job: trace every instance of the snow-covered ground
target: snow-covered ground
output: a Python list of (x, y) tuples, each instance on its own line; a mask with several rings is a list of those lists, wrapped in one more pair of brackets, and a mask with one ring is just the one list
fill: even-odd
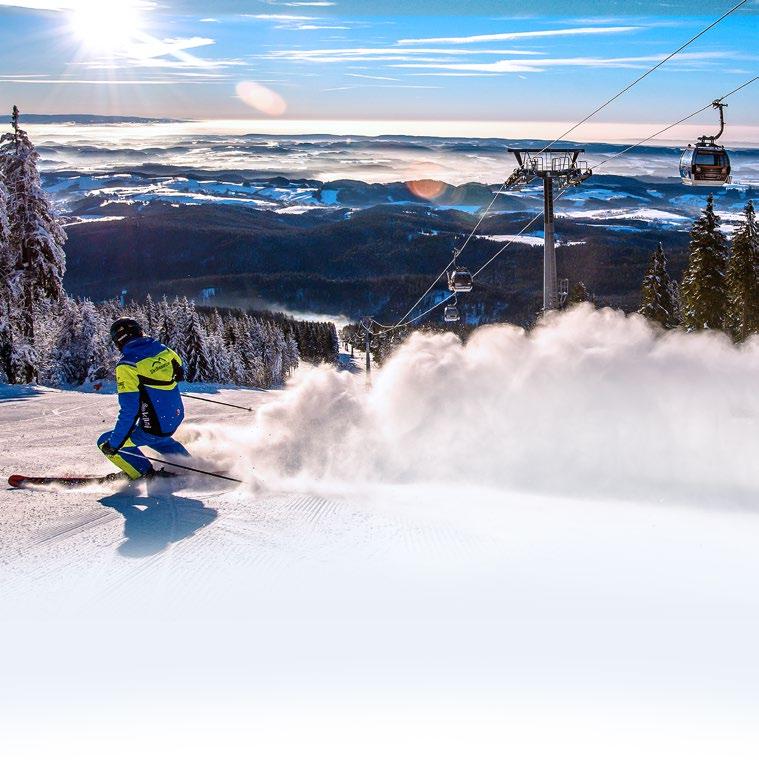
[[(583, 307), (529, 336), (511, 328), (487, 328), (463, 347), (451, 336), (419, 336), (378, 374), (368, 388), (363, 374), (306, 368), (281, 392), (224, 390), (207, 397), (255, 407), (251, 414), (190, 400), (182, 438), (200, 461), (227, 468), (247, 482), (238, 488), (202, 478), (72, 491), (0, 491), (0, 637), (2, 657), (0, 747), (7, 758), (450, 758), (754, 758), (759, 740), (759, 596), (755, 587), (759, 571), (759, 402), (756, 395), (759, 343), (737, 350), (716, 336), (657, 336), (641, 320)], [(93, 442), (114, 418), (115, 396), (5, 387), (0, 395), (0, 472), (107, 472)]]

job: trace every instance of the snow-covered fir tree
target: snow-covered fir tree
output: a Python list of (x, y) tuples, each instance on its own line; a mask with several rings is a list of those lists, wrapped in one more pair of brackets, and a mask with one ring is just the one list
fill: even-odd
[(262, 360), (264, 374), (263, 381), (269, 385), (276, 383), (278, 378), (283, 377), (283, 364), (285, 349), (285, 341), (283, 332), (276, 325), (259, 322), (257, 326), (262, 338), (263, 347)]
[(743, 341), (750, 335), (759, 333), (759, 228), (753, 203), (749, 201), (744, 209), (745, 217), (735, 234), (732, 243), (732, 253), (728, 263), (726, 276), (727, 292), (727, 306), (726, 325), (736, 341)]
[(233, 382), (231, 378), (230, 357), (224, 342), (221, 332), (217, 329), (210, 333), (206, 341), (206, 345), (209, 362), (209, 378), (211, 382), (223, 384), (229, 384)]
[(64, 296), (58, 303), (43, 307), (35, 322), (37, 326), (36, 345), (40, 360), (40, 382), (56, 387), (67, 386), (78, 386), (86, 382), (105, 379), (112, 374), (117, 360), (117, 354), (110, 344), (106, 320), (90, 300), (75, 300)]
[(93, 382), (110, 378), (114, 375), (116, 365), (120, 357), (119, 353), (110, 338), (109, 330), (111, 321), (105, 319), (93, 302), (88, 299), (80, 301), (81, 322), (84, 339), (88, 344), (89, 367), (85, 378), (85, 382)]
[(679, 325), (679, 301), (677, 284), (670, 276), (667, 269), (667, 261), (661, 242), (653, 253), (642, 283), (642, 290), (641, 305), (639, 313), (668, 329)]
[(146, 297), (143, 309), (145, 317), (145, 329), (149, 335), (157, 335), (161, 324), (159, 307), (155, 303), (150, 294), (149, 293)]
[(572, 285), (568, 300), (569, 304), (574, 304), (592, 301), (591, 295), (583, 281), (578, 281)]
[(221, 332), (222, 326), (222, 319), (217, 309), (214, 309), (206, 318), (206, 324), (209, 337), (213, 334)]
[(161, 343), (174, 347), (177, 343), (177, 326), (176, 319), (173, 313), (175, 308), (169, 304), (165, 296), (164, 296), (159, 305), (158, 312), (158, 325), (157, 336)]
[(11, 256), (13, 260), (13, 297), (8, 308), (11, 331), (10, 360), (10, 381), (22, 383), (35, 381), (38, 374), (38, 357), (35, 350), (34, 323), (35, 305), (41, 300), (56, 301), (63, 295), (62, 281), (65, 268), (65, 255), (62, 247), (66, 239), (65, 232), (55, 218), (52, 207), (42, 190), (37, 164), (39, 156), (25, 131), (18, 126), (18, 111), (14, 106), (13, 121), (14, 131), (0, 136), (0, 174), (8, 191), (7, 210)]
[(78, 303), (72, 299), (65, 298), (60, 300), (59, 308), (51, 311), (52, 320), (46, 323), (39, 322), (38, 341), (39, 348), (43, 348), (43, 339), (49, 336), (52, 344), (49, 356), (43, 363), (42, 381), (56, 387), (81, 384), (86, 376), (89, 369), (88, 342), (83, 340), (81, 325), (81, 314)]
[(292, 334), (293, 333), (285, 333), (285, 341), (282, 372), (286, 378), (299, 364), (299, 356), (297, 342)]
[(11, 366), (12, 344), (11, 306), (17, 300), (13, 292), (15, 261), (10, 242), (10, 224), (8, 216), (8, 192), (0, 174), (0, 382), (8, 382), (12, 373)]
[[(157, 304), (146, 301), (143, 305), (131, 301), (123, 307), (116, 299), (96, 304), (86, 299), (72, 299), (64, 294), (57, 301), (38, 301), (33, 309), (39, 382), (58, 387), (71, 387), (111, 378), (120, 355), (110, 339), (109, 328), (114, 319), (125, 317), (135, 318), (150, 335), (148, 312), (155, 308), (154, 323), (159, 326), (159, 338), (183, 356), (188, 382), (208, 382), (267, 388), (282, 384), (300, 360), (294, 329), (307, 329), (307, 324), (278, 315), (254, 315), (241, 311), (220, 313), (197, 308), (191, 300), (175, 298), (171, 303), (165, 298)], [(309, 331), (325, 340), (333, 330), (324, 330), (326, 323), (312, 323)], [(328, 360), (326, 353), (320, 360)]]
[(185, 377), (188, 382), (207, 382), (211, 380), (211, 369), (207, 351), (206, 334), (197, 311), (192, 303), (185, 313), (185, 332), (183, 344), (182, 357), (184, 361)]
[(268, 379), (264, 364), (264, 343), (262, 333), (254, 319), (246, 314), (241, 314), (235, 319), (236, 329), (236, 336), (235, 345), (245, 372), (246, 384), (258, 387), (268, 387)]
[(236, 385), (246, 385), (248, 381), (248, 374), (239, 351), (233, 349), (228, 351), (228, 378), (224, 382)]
[(727, 294), (725, 278), (728, 253), (727, 239), (720, 229), (720, 219), (714, 211), (713, 196), (709, 194), (706, 207), (691, 229), (691, 240), (689, 246), (689, 259), (680, 290), (682, 323), (687, 329), (692, 330), (711, 328), (720, 329), (724, 327), (727, 301)]
[(191, 314), (195, 309), (186, 296), (181, 299), (175, 298), (170, 305), (175, 326), (174, 342), (170, 345), (182, 356), (186, 353), (187, 348), (186, 341), (192, 318)]

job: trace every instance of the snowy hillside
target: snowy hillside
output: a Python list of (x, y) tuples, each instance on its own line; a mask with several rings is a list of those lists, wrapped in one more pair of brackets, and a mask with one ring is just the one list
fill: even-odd
[[(45, 174), (45, 189), (53, 197), (60, 211), (67, 215), (67, 225), (121, 220), (152, 204), (166, 204), (173, 207), (207, 205), (228, 206), (290, 215), (340, 211), (346, 216), (355, 210), (380, 206), (427, 206), (437, 211), (453, 210), (472, 215), (483, 212), (500, 185), (486, 186), (476, 183), (455, 186), (436, 181), (372, 184), (350, 180), (337, 180), (327, 183), (316, 180), (290, 180), (279, 177), (250, 178), (250, 173), (214, 172), (191, 173), (189, 177), (175, 171), (166, 175), (140, 172), (82, 174), (66, 171)], [(641, 221), (651, 225), (685, 229), (704, 203), (706, 192), (693, 191), (672, 180), (650, 183), (625, 177), (597, 175), (588, 185), (573, 190), (560, 200), (557, 216), (583, 220), (624, 220)], [(541, 187), (534, 185), (524, 188), (500, 192), (493, 208), (495, 214), (511, 214), (540, 207)], [(756, 185), (736, 183), (723, 189), (708, 189), (722, 199), (723, 207), (739, 213), (748, 198), (753, 196)]]
[[(71, 491), (0, 491), (0, 615), (14, 624), (3, 626), (2, 747), (9, 758), (239, 757), (282, 757), (592, 758), (752, 758), (758, 740), (757, 626), (759, 408), (756, 392), (759, 346), (755, 339), (738, 349), (719, 335), (656, 334), (641, 318), (579, 307), (529, 334), (504, 326), (481, 329), (464, 348), (452, 335), (416, 336), (373, 379), (327, 367), (303, 368), (282, 392), (223, 391), (210, 397), (254, 406), (252, 415), (188, 400), (188, 422), (179, 435), (201, 464), (227, 469), (246, 482), (238, 488), (201, 478)], [(93, 443), (114, 418), (114, 396), (5, 388), (0, 395), (0, 472), (108, 472)]]

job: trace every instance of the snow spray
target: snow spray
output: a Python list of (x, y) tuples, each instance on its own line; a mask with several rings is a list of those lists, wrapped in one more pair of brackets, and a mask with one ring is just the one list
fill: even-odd
[(325, 366), (300, 368), (287, 391), (261, 406), (254, 426), (195, 428), (194, 451), (218, 458), (243, 478), (249, 463), (271, 485), (295, 487), (299, 484), (423, 483), (480, 485), (591, 496), (721, 499), (728, 496), (756, 504), (759, 496), (759, 337), (737, 347), (721, 332), (664, 332), (641, 317), (583, 304), (564, 312), (549, 314), (532, 332), (505, 325), (480, 327), (465, 344), (452, 334), (415, 334), (386, 362), (368, 390), (361, 377)]

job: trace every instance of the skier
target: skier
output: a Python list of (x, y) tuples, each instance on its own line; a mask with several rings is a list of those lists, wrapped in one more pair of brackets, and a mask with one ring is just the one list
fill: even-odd
[(189, 456), (189, 452), (172, 437), (184, 418), (184, 410), (178, 384), (184, 377), (181, 359), (174, 351), (153, 338), (145, 336), (140, 324), (134, 319), (122, 318), (115, 321), (110, 328), (110, 337), (123, 356), (116, 366), (116, 377), (120, 410), (115, 428), (99, 437), (97, 444), (103, 454), (133, 480), (143, 477), (149, 478), (162, 474), (163, 470), (155, 470), (138, 447), (145, 445), (165, 455)]

